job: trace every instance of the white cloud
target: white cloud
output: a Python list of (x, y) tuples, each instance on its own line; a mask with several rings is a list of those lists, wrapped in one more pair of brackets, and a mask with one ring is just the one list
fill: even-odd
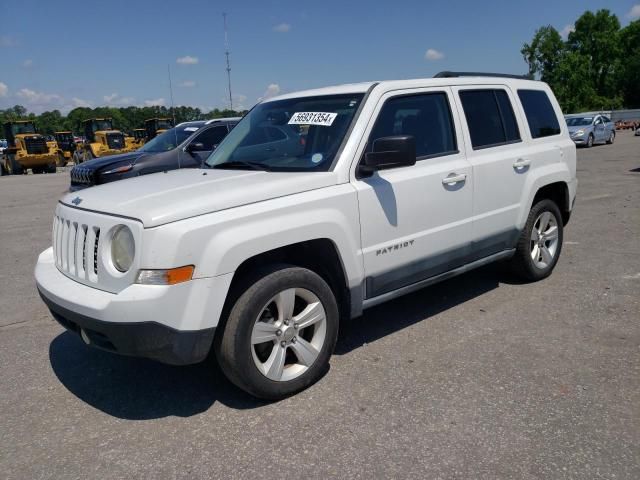
[(191, 80), (185, 80), (179, 84), (180, 87), (191, 88), (195, 87), (197, 85), (195, 81)]
[(267, 88), (265, 92), (262, 96), (258, 98), (258, 102), (275, 96), (279, 94), (281, 90), (279, 85), (274, 83), (271, 83)]
[(5, 83), (1, 82), (0, 83), (0, 97), (4, 97), (7, 96), (8, 92), (8, 87)]
[(573, 24), (568, 24), (563, 27), (563, 28), (559, 33), (563, 39), (567, 39), (570, 33), (575, 31), (575, 28)]
[(13, 47), (18, 45), (18, 42), (12, 37), (8, 35), (4, 35), (0, 36), (0, 47)]
[(200, 63), (198, 57), (195, 57), (187, 55), (187, 56), (177, 58), (176, 62), (179, 64), (186, 65), (190, 65), (196, 64)]
[(127, 106), (132, 104), (136, 101), (134, 97), (122, 97), (117, 93), (111, 93), (113, 94), (103, 96), (103, 101), (109, 106)]
[(640, 18), (640, 4), (634, 4), (626, 16), (632, 20)]
[(285, 33), (290, 31), (291, 29), (291, 25), (287, 23), (281, 23), (273, 27), (273, 31), (281, 33)]
[(27, 59), (23, 61), (22, 66), (24, 68), (31, 68), (33, 65), (33, 60), (31, 59)]
[(166, 103), (165, 99), (161, 97), (162, 98), (153, 99), (149, 100), (145, 100), (144, 103), (145, 106), (164, 106)]
[(435, 49), (429, 48), (425, 53), (424, 57), (426, 60), (433, 61), (444, 59), (445, 54)]
[(74, 96), (71, 100), (72, 106), (73, 108), (80, 107), (86, 107), (91, 108), (92, 104), (89, 102), (85, 100), (75, 97)]
[(55, 94), (49, 94), (42, 92), (38, 92), (27, 88), (23, 88), (18, 91), (17, 96), (22, 99), (29, 103), (34, 104), (46, 104), (58, 102), (62, 100), (62, 96)]
[(28, 88), (22, 88), (16, 93), (16, 97), (20, 99), (20, 102), (25, 104), (29, 110), (37, 114), (39, 114), (47, 110), (57, 109), (62, 110), (66, 105), (63, 97), (57, 94), (36, 91)]

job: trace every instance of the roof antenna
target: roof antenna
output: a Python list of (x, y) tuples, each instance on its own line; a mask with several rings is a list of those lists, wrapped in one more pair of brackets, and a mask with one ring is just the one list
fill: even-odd
[(228, 86), (229, 96), (230, 108), (233, 112), (233, 106), (231, 84), (231, 76), (230, 57), (227, 28), (227, 23), (226, 21), (227, 13), (222, 13), (224, 25), (225, 46), (226, 68), (228, 80)]
[[(171, 116), (173, 121), (175, 138), (175, 143), (176, 149), (178, 146), (177, 130), (175, 128), (176, 124), (175, 113), (174, 100), (173, 96), (172, 83), (170, 67), (170, 64), (167, 64), (170, 95), (171, 112)], [(178, 155), (178, 169), (182, 168), (181, 167), (181, 153), (179, 150)]]

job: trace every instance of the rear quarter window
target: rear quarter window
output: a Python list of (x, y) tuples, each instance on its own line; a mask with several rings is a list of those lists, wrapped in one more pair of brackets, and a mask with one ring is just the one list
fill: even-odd
[(539, 138), (556, 135), (560, 134), (560, 125), (555, 112), (546, 92), (539, 90), (518, 90), (518, 95), (524, 110), (527, 120), (532, 138)]

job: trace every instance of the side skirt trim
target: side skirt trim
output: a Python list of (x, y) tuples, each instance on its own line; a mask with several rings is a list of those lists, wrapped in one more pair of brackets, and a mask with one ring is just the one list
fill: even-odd
[(365, 299), (363, 303), (363, 310), (387, 301), (413, 292), (472, 270), (483, 266), (493, 262), (509, 258), (515, 253), (515, 249), (509, 249), (480, 259), (449, 271), (400, 288), (368, 299)]

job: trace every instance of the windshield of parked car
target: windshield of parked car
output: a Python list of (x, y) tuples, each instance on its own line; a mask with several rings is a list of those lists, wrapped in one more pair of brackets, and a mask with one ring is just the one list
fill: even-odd
[(36, 133), (35, 125), (32, 123), (16, 123), (11, 126), (11, 128), (13, 135), (24, 134)]
[(566, 122), (568, 126), (586, 126), (591, 125), (593, 121), (593, 117), (571, 117), (573, 118), (568, 118), (567, 117)]
[(364, 95), (362, 94), (302, 97), (264, 102), (253, 108), (228, 135), (206, 161), (205, 165), (212, 168), (235, 168), (260, 169), (278, 171), (326, 171), (330, 168)]
[(139, 151), (154, 153), (162, 152), (172, 150), (174, 149), (183, 142), (196, 131), (200, 128), (199, 127), (193, 126), (183, 126), (169, 129), (155, 137), (139, 149)]

